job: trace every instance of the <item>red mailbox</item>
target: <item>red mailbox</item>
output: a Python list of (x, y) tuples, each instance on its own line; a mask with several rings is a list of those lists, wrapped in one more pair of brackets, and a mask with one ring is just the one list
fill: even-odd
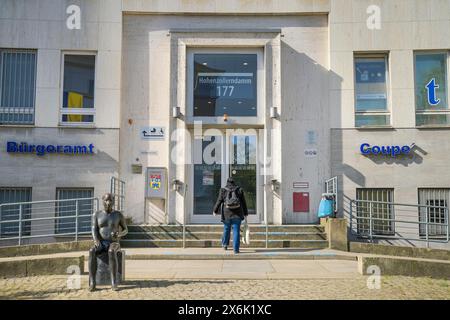
[(308, 212), (310, 211), (309, 202), (309, 192), (293, 192), (293, 212)]

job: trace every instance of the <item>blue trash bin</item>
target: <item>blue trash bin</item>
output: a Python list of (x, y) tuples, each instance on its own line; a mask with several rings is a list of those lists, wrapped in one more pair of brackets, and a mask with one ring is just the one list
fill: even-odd
[(320, 202), (319, 208), (318, 211), (318, 217), (321, 218), (329, 217), (329, 216), (333, 215), (334, 211), (334, 201), (329, 199), (323, 198), (322, 198)]

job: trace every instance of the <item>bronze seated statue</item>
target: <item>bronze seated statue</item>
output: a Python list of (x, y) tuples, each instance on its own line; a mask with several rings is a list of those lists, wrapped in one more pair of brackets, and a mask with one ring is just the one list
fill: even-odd
[(89, 252), (89, 290), (93, 292), (96, 288), (97, 258), (100, 254), (108, 253), (108, 261), (111, 278), (111, 287), (114, 291), (118, 290), (118, 281), (117, 277), (118, 269), (118, 263), (117, 254), (120, 249), (119, 239), (128, 233), (128, 231), (125, 219), (123, 215), (120, 211), (113, 210), (114, 197), (111, 193), (107, 193), (102, 196), (104, 210), (100, 210), (94, 213), (92, 219), (92, 234), (94, 241), (94, 245)]

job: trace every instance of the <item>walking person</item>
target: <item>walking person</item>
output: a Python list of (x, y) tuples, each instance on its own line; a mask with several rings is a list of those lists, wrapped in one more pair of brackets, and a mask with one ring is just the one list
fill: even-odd
[(222, 246), (226, 251), (229, 245), (231, 229), (233, 229), (233, 249), (235, 254), (239, 254), (240, 242), (240, 227), (241, 223), (248, 215), (248, 211), (243, 190), (235, 182), (233, 178), (228, 178), (225, 188), (221, 188), (215, 205), (213, 209), (213, 214), (216, 215), (220, 208), (221, 212), (221, 220), (224, 225), (224, 229), (222, 239)]

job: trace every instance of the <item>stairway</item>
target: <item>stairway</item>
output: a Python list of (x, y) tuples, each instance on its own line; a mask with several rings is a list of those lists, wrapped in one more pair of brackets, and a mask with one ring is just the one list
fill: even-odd
[[(327, 236), (322, 226), (318, 225), (288, 225), (280, 226), (270, 225), (268, 228), (268, 248), (321, 249), (328, 247)], [(183, 230), (182, 226), (172, 225), (130, 225), (128, 235), (121, 240), (121, 246), (125, 248), (169, 247), (183, 247)], [(186, 247), (195, 248), (221, 247), (221, 241), (223, 225), (190, 225), (186, 227)], [(245, 245), (241, 244), (241, 248), (264, 248), (266, 244), (265, 225), (249, 225), (250, 231), (250, 245)], [(232, 246), (232, 239), (229, 244)]]

